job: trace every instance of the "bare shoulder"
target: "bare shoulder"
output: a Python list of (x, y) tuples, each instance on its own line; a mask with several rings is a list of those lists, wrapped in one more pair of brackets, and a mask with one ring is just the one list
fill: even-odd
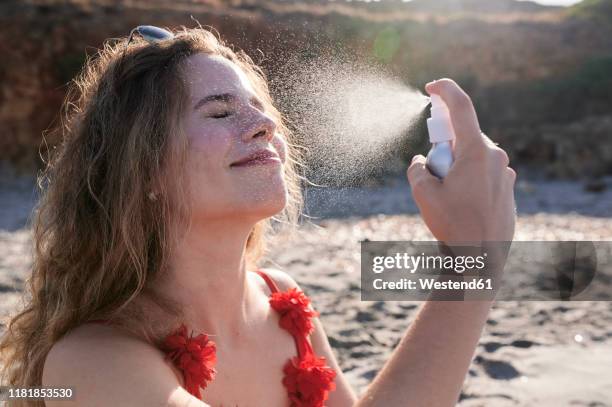
[(42, 385), (49, 387), (72, 387), (74, 391), (74, 400), (66, 401), (45, 401), (48, 407), (75, 406), (165, 406), (182, 407), (187, 406), (202, 407), (207, 405), (189, 394), (181, 385), (179, 378), (169, 363), (165, 362), (163, 352), (138, 339), (111, 327), (95, 324), (87, 324), (76, 328), (54, 344), (47, 356), (43, 370)]

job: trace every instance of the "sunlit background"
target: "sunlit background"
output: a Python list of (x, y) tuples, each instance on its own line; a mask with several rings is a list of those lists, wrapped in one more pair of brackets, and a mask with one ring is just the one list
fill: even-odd
[[(556, 5), (567, 6), (575, 4), (581, 1), (582, 0), (537, 0), (536, 2), (541, 4), (548, 5)], [(519, 0), (522, 1), (530, 1), (528, 0)]]
[[(86, 55), (92, 55), (105, 39), (125, 36), (135, 25), (146, 24), (173, 27), (180, 25), (195, 26), (197, 22), (215, 27), (224, 39), (252, 55), (268, 74), (279, 106), (290, 117), (303, 112), (277, 90), (288, 78), (279, 74), (285, 61), (303, 60), (311, 66), (331, 54), (344, 56), (348, 62), (377, 65), (404, 84), (420, 89), (430, 80), (446, 76), (453, 78), (470, 93), (478, 109), (484, 131), (507, 150), (514, 166), (526, 169), (520, 174), (567, 179), (586, 179), (601, 189), (600, 177), (612, 175), (612, 74), (612, 0), (545, 0), (537, 2), (506, 0), (429, 0), (347, 1), (219, 0), (143, 1), (74, 0), (60, 3), (50, 0), (26, 0), (2, 3), (2, 24), (3, 64), (0, 78), (3, 94), (0, 122), (8, 136), (0, 138), (0, 159), (20, 168), (35, 168), (41, 165), (40, 150), (43, 131), (57, 122), (58, 110), (69, 82), (81, 67)], [(411, 138), (423, 141), (398, 148), (406, 161), (416, 152), (427, 152), (426, 135), (414, 133)], [(42, 150), (59, 142), (50, 135)], [(561, 3), (568, 7), (549, 6)]]
[[(349, 383), (360, 393), (371, 382), (416, 314), (418, 303), (360, 301), (360, 240), (433, 240), (412, 198), (404, 173), (412, 156), (430, 149), (423, 123), (428, 113), (420, 93), (427, 82), (442, 77), (452, 77), (469, 93), (477, 109), (482, 130), (505, 150), (518, 174), (515, 191), (518, 215), (515, 239), (531, 241), (612, 240), (612, 0), (556, 1), (473, 0), (303, 1), (277, 0), (0, 0), (0, 310), (0, 317), (17, 311), (31, 264), (31, 231), (28, 222), (36, 203), (35, 176), (49, 153), (62, 139), (48, 130), (59, 123), (59, 110), (71, 80), (108, 38), (124, 38), (136, 25), (149, 24), (165, 27), (212, 25), (228, 43), (245, 50), (267, 75), (277, 106), (292, 122), (298, 140), (328, 154), (308, 158), (309, 168), (324, 169), (325, 181), (341, 181), (339, 185), (307, 188), (306, 209), (318, 226), (303, 225), (298, 241), (283, 238), (271, 246), (270, 266), (289, 272), (311, 296)], [(497, 302), (488, 320), (461, 396), (459, 406), (612, 406), (612, 302), (581, 302)], [(373, 169), (325, 144), (332, 136), (357, 134), (366, 147), (393, 138), (393, 160), (378, 159)], [(370, 100), (370, 104), (351, 103), (342, 113), (343, 94)], [(336, 169), (347, 169), (366, 176), (339, 178)], [(405, 124), (407, 115), (416, 116), (415, 123)], [(440, 336), (449, 334), (440, 326)]]

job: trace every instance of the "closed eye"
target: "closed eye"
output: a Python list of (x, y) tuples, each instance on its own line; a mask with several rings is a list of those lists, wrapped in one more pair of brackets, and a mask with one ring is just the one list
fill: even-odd
[(211, 118), (223, 118), (227, 117), (231, 115), (231, 112), (227, 111), (222, 111), (224, 112), (221, 112), (210, 115)]

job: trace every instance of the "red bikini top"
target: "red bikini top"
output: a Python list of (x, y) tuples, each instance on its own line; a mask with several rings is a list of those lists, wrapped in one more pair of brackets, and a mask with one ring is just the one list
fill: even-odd
[[(336, 390), (334, 380), (337, 372), (326, 365), (326, 357), (317, 357), (308, 338), (315, 329), (311, 319), (319, 314), (310, 307), (310, 299), (301, 291), (294, 287), (282, 292), (269, 276), (261, 270), (255, 271), (265, 280), (271, 291), (269, 303), (280, 315), (279, 326), (289, 332), (294, 338), (298, 355), (290, 358), (283, 368), (284, 377), (282, 382), (288, 393), (292, 407), (323, 407), (330, 391)], [(193, 332), (188, 336), (185, 324), (167, 336), (161, 347), (166, 354), (166, 360), (172, 360), (175, 366), (182, 371), (186, 390), (201, 400), (200, 388), (204, 388), (215, 378), (216, 344), (205, 334), (200, 334), (194, 337)], [(109, 323), (111, 321), (98, 319), (89, 322)]]

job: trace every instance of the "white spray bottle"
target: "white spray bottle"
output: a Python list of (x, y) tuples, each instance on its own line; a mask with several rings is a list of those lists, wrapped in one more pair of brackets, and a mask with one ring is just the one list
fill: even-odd
[(446, 105), (439, 95), (433, 94), (431, 97), (431, 117), (427, 119), (427, 124), (430, 142), (432, 143), (432, 147), (427, 156), (426, 165), (431, 173), (441, 179), (445, 177), (450, 169), (454, 160), (452, 146), (452, 142), (455, 138), (454, 130), (452, 124), (449, 111)]

